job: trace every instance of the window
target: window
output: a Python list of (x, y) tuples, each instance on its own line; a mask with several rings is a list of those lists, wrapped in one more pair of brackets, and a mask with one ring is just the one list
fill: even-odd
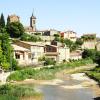
[(15, 54), (16, 59), (20, 59), (20, 55), (19, 54)]

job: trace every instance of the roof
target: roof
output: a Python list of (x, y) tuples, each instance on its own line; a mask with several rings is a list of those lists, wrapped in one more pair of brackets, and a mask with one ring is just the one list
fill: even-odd
[(44, 47), (46, 45), (42, 42), (32, 42), (20, 41), (20, 42), (28, 44), (32, 46), (39, 46)]
[(16, 51), (30, 51), (27, 49), (14, 44), (12, 44), (12, 46), (15, 52)]

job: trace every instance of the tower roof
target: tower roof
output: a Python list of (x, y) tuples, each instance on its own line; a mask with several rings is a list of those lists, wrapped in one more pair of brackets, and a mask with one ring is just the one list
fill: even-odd
[(36, 17), (34, 15), (34, 8), (32, 14), (31, 18), (36, 19)]

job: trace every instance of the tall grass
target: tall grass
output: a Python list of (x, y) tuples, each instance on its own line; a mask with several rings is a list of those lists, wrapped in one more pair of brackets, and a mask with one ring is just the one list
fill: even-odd
[(50, 67), (51, 68), (47, 68), (45, 67), (38, 70), (32, 69), (34, 68), (29, 68), (21, 70), (16, 71), (9, 76), (7, 80), (8, 81), (14, 80), (15, 81), (19, 81), (27, 79), (31, 79), (42, 80), (50, 80), (54, 78), (55, 78), (55, 73), (65, 69), (73, 68), (77, 67), (82, 66), (93, 63), (92, 60), (88, 59), (83, 60), (85, 59), (82, 60), (74, 61), (66, 63), (64, 63)]
[(0, 86), (0, 100), (20, 100), (20, 98), (29, 97), (33, 97), (38, 95), (39, 97), (40, 95), (40, 93), (37, 93), (34, 89), (34, 87), (32, 88), (28, 86), (22, 86), (7, 84)]

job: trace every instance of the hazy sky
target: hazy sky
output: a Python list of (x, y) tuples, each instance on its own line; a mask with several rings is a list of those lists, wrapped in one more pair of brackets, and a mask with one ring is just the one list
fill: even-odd
[(97, 33), (99, 37), (100, 35), (100, 0), (0, 0), (0, 13), (4, 12), (5, 19), (8, 15), (15, 14), (19, 16), (22, 23), (26, 26), (30, 25), (29, 24), (29, 19), (32, 13), (34, 7), (34, 13), (37, 18), (37, 29), (43, 29), (54, 28), (63, 31), (68, 29), (73, 30), (79, 34), (77, 35), (81, 35), (84, 33)]

